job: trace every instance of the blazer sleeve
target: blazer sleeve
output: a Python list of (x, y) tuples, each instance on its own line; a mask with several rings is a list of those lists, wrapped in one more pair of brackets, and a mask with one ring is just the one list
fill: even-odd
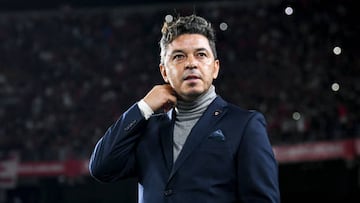
[(280, 203), (280, 195), (278, 181), (278, 165), (276, 160), (267, 134), (264, 116), (258, 112), (253, 112), (248, 121), (245, 127), (238, 151), (237, 158), (238, 156), (238, 188), (239, 196), (243, 203), (257, 202), (258, 203)]
[(108, 129), (101, 139), (97, 143), (92, 153), (89, 164), (89, 170), (92, 177), (101, 182), (112, 182), (124, 178), (131, 177), (136, 175), (135, 148), (138, 140), (141, 135), (141, 130), (147, 121), (144, 118), (137, 104), (132, 105), (126, 112), (122, 114), (120, 118), (113, 124)]

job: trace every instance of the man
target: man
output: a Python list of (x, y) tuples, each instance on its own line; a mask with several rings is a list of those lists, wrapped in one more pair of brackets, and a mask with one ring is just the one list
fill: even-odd
[(97, 144), (92, 155), (89, 168), (93, 177), (102, 182), (109, 182), (130, 177), (137, 177), (139, 184), (139, 202), (150, 203), (160, 203), (164, 202), (179, 203), (231, 203), (242, 202), (247, 203), (280, 202), (278, 183), (278, 169), (266, 131), (264, 117), (258, 112), (244, 110), (225, 101), (214, 92), (213, 80), (217, 78), (220, 65), (216, 55), (214, 31), (210, 23), (201, 17), (194, 15), (179, 18), (172, 22), (165, 22), (162, 30), (160, 71), (166, 84), (154, 86), (150, 92), (141, 100), (128, 109), (107, 131)]

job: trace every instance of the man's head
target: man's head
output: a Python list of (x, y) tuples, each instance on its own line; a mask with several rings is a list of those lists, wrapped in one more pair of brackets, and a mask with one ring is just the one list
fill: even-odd
[(201, 34), (207, 38), (215, 59), (217, 59), (217, 55), (215, 41), (215, 32), (211, 25), (211, 23), (199, 16), (193, 15), (189, 15), (191, 16), (180, 17), (170, 22), (165, 21), (161, 30), (162, 34), (162, 37), (159, 43), (160, 45), (161, 51), (160, 55), (161, 59), (161, 64), (165, 63), (164, 62), (164, 58), (166, 53), (167, 46), (175, 39), (179, 36), (183, 34)]
[(213, 80), (217, 78), (219, 69), (219, 62), (216, 58), (215, 43), (215, 34), (209, 22), (202, 18), (194, 15), (184, 17), (180, 17), (172, 23), (165, 23), (162, 30), (163, 36), (160, 42), (161, 50), (161, 56), (160, 71), (165, 82), (169, 83), (181, 99), (190, 101), (195, 99), (199, 96), (207, 91), (212, 84)]

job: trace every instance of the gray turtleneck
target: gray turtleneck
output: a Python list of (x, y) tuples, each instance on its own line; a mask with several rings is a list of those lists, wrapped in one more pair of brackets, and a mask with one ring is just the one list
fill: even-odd
[(173, 153), (173, 158), (174, 162), (175, 162), (191, 130), (196, 123), (205, 111), (209, 105), (216, 97), (215, 87), (212, 85), (207, 92), (197, 98), (193, 101), (186, 101), (178, 100), (176, 108), (177, 108), (176, 120), (175, 121), (173, 139), (174, 144)]

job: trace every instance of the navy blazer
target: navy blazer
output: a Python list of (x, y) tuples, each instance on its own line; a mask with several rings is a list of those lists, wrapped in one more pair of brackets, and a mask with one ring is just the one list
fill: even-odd
[(241, 203), (280, 203), (280, 198), (278, 182), (278, 167), (267, 134), (263, 115), (255, 111), (247, 111), (228, 103), (218, 96), (209, 106), (191, 131), (176, 161), (173, 163), (173, 130), (175, 114), (164, 114), (151, 117), (146, 121), (136, 103), (129, 108), (107, 131), (97, 144), (91, 157), (89, 167), (91, 175), (98, 180), (104, 182), (110, 182), (129, 177), (137, 177), (139, 184), (139, 202), (150, 203)]

